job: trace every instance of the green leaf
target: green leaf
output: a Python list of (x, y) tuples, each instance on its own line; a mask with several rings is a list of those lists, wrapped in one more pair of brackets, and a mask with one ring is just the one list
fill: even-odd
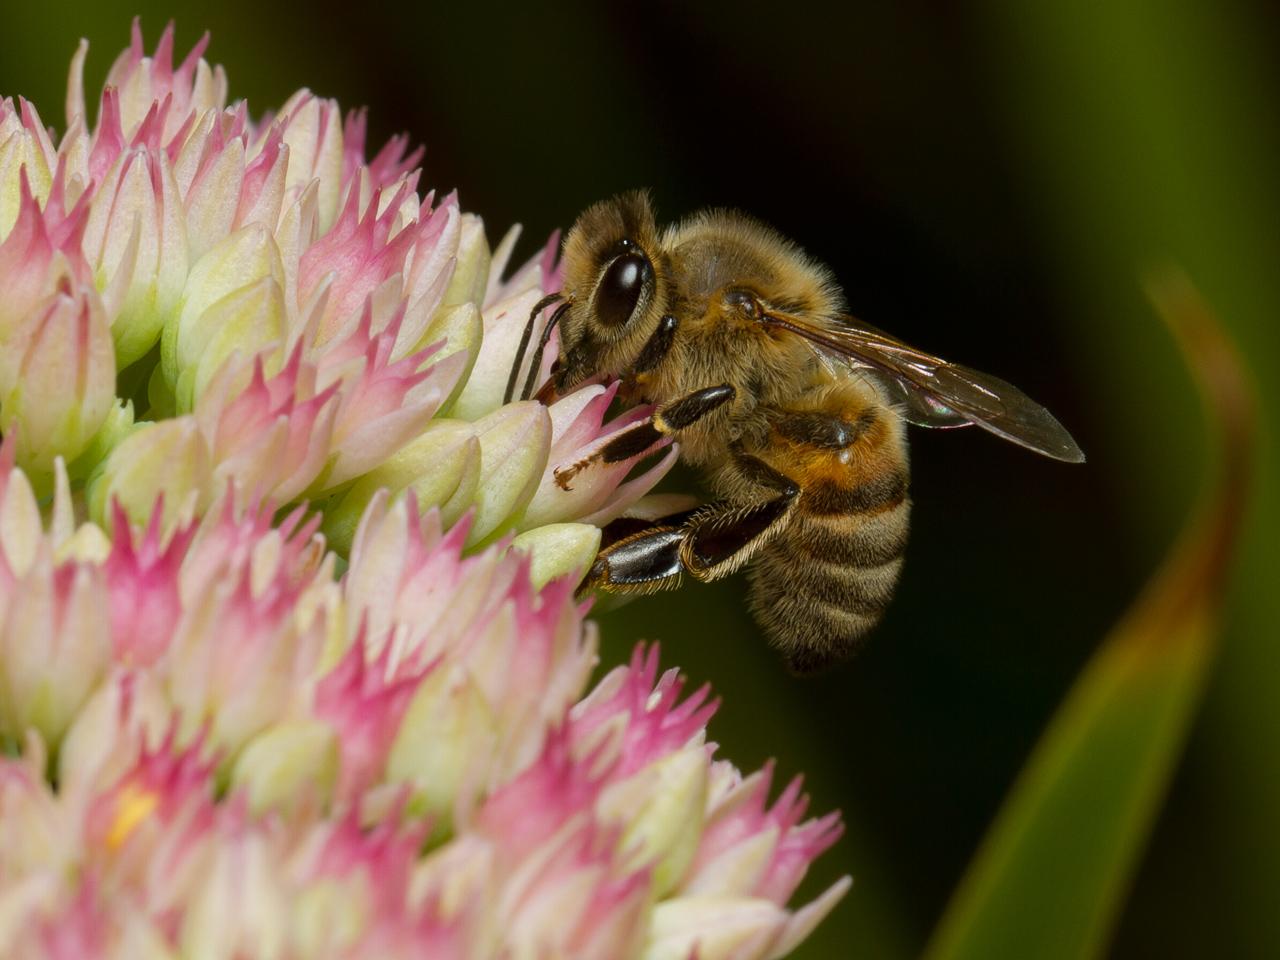
[(1245, 502), (1252, 449), (1252, 397), (1239, 358), (1204, 305), (1181, 275), (1170, 273), (1153, 280), (1148, 289), (1198, 379), (1218, 435), (1219, 467), (1211, 492), (1140, 597), (1091, 659), (1037, 746), (949, 906), (926, 955), (931, 960), (1014, 958), (1078, 958), (1096, 956), (1104, 949), (1187, 734), (1215, 646), (1222, 589)]

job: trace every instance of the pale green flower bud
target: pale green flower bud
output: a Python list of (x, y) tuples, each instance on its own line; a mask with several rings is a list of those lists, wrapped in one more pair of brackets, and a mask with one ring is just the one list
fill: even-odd
[[(500, 407), (508, 378), (523, 331), (533, 307), (542, 296), (541, 289), (533, 289), (487, 308), (484, 312), (484, 337), (469, 378), (451, 412), (453, 416), (474, 421)], [(540, 322), (545, 323), (545, 316)]]
[(775, 956), (771, 946), (783, 933), (789, 916), (787, 911), (769, 900), (760, 898), (683, 897), (658, 903), (653, 910), (648, 942), (642, 955), (643, 960), (687, 960), (694, 955), (700, 960), (759, 960)]
[(369, 923), (368, 910), (359, 897), (354, 897), (349, 886), (333, 878), (310, 883), (298, 898), (290, 904), (290, 919), (292, 926), (292, 943), (296, 957), (320, 957), (331, 955), (336, 945), (356, 944)]
[(234, 352), (247, 357), (282, 339), (285, 323), (284, 270), (280, 255), (269, 232), (255, 224), (229, 236), (204, 255), (192, 266), (176, 319), (164, 328), (161, 358), (165, 380), (173, 388), (178, 412), (190, 411), (200, 390)]
[(441, 309), (431, 320), (413, 351), (438, 343), (443, 343), (432, 357), (432, 363), (466, 350), (467, 361), (450, 395), (442, 405), (442, 412), (447, 415), (468, 382), (483, 338), (483, 324), (479, 310), (474, 303), (464, 303)]
[(337, 736), (327, 722), (304, 720), (272, 727), (249, 742), (236, 761), (231, 774), (231, 785), (246, 790), (250, 808), (255, 813), (271, 810), (287, 811), (311, 800), (328, 800), (337, 779), (340, 759)]
[(56, 154), (48, 135), (33, 107), (24, 101), (19, 109), (8, 99), (0, 100), (0, 239), (4, 238), (13, 227), (20, 209), (20, 171), (25, 170), (33, 194), (42, 203), (49, 196)]
[(82, 452), (105, 421), (114, 403), (115, 367), (110, 331), (100, 300), (91, 290), (73, 294), (61, 289), (40, 303), (28, 317), (23, 331), (7, 349), (0, 377), (0, 432), (17, 437), (17, 462), (40, 476), (51, 474), (55, 455), (70, 461)]
[(94, 193), (85, 229), (83, 251), (94, 271), (95, 281), (111, 305), (117, 365), (122, 368), (143, 356), (159, 338), (163, 325), (175, 311), (187, 275), (188, 261), (185, 213), (171, 166), (164, 151), (126, 150), (114, 163), (101, 186)]
[(71, 561), (103, 563), (111, 552), (111, 542), (102, 528), (92, 523), (86, 523), (79, 526), (71, 536), (60, 545), (56, 558), (59, 562)]
[(199, 869), (186, 879), (185, 905), (176, 934), (176, 956), (193, 960), (227, 960), (238, 957), (282, 958), (287, 956), (286, 925), (290, 917), (290, 898), (280, 882), (279, 852), (260, 835), (244, 831), (238, 836), (210, 845)]
[(774, 858), (780, 833), (776, 826), (769, 826), (747, 835), (714, 861), (704, 867), (681, 884), (681, 893), (689, 895), (734, 895), (749, 896)]
[(610, 786), (601, 797), (597, 809), (603, 820), (619, 824), (623, 830), (619, 846), (626, 862), (635, 869), (652, 864), (654, 891), (659, 897), (671, 890), (690, 865), (697, 851), (702, 831), (707, 798), (707, 749), (699, 743), (662, 758), (626, 780)]
[(71, 791), (91, 783), (103, 785), (113, 782), (131, 766), (142, 743), (155, 744), (161, 742), (173, 718), (173, 709), (155, 674), (140, 671), (126, 678), (121, 672), (111, 675), (97, 689), (78, 713), (61, 744), (58, 753), (59, 784), (62, 789)]
[(419, 687), (403, 719), (387, 760), (386, 776), (390, 781), (413, 784), (413, 808), (437, 818), (439, 829), (450, 825), (455, 808), (467, 809), (474, 795), (486, 786), (484, 779), (498, 743), (498, 721), (483, 692), (464, 668), (433, 669)]
[(581, 577), (596, 556), (601, 538), (601, 529), (591, 524), (575, 523), (556, 523), (535, 528), (519, 535), (513, 540), (513, 547), (531, 553), (530, 577), (536, 587), (540, 588), (551, 580), (563, 576)]
[[(186, 192), (188, 230), (193, 256), (200, 257), (232, 230), (243, 179), (245, 147), (239, 139), (232, 139), (216, 156), (203, 177)], [(222, 119), (216, 114), (208, 114), (202, 121), (199, 135), (188, 140), (178, 158), (179, 169), (184, 174), (199, 163), (208, 147), (208, 143)]]
[(98, 682), (112, 653), (110, 621), (103, 613), (108, 597), (94, 568), (76, 567), (69, 584), (57, 582), (48, 553), (40, 554), (23, 580), (20, 594), (10, 597), (0, 635), (0, 722), (11, 737), (34, 727), (48, 744), (58, 742)]
[(461, 218), (461, 229), (454, 273), (444, 296), (444, 306), (451, 306), (464, 303), (478, 304), (483, 302), (488, 280), (490, 265), (490, 251), (482, 219), (474, 214), (464, 213)]
[(475, 496), (481, 473), (481, 444), (472, 425), (461, 421), (438, 419), (432, 421), (423, 433), (377, 467), (359, 479), (341, 499), (339, 503), (327, 511), (323, 528), (327, 541), (344, 554), (349, 550), (359, 522), (367, 506), (380, 488), (385, 488), (394, 495), (411, 489), (421, 512), (439, 506), (443, 524), (450, 527), (469, 506)]
[(546, 466), (551, 440), (551, 422), (545, 406), (533, 400), (504, 406), (474, 424), (481, 448), (481, 468), (479, 482), (474, 499), (475, 515), (467, 543), (472, 547), (502, 531), (506, 522), (522, 511), (537, 489)]
[(21, 469), (13, 469), (7, 478), (0, 478), (0, 548), (7, 566), (16, 577), (24, 576), (36, 560), (43, 538), (43, 528), (39, 502), (26, 474)]
[(341, 112), (336, 101), (319, 99), (305, 89), (294, 94), (280, 110), (279, 116), (284, 124), (283, 140), (289, 151), (286, 190), (294, 194), (301, 192), (314, 180), (318, 181), (318, 209), (320, 233), (327, 232), (337, 218), (341, 196), (343, 148), (343, 126)]
[(120, 442), (135, 429), (135, 415), (132, 401), (117, 400), (111, 406), (107, 415), (102, 424), (79, 456), (68, 468), (72, 477), (79, 480), (91, 474)]
[(97, 474), (90, 480), (88, 498), (90, 516), (98, 523), (104, 523), (109, 515), (111, 500), (116, 497), (134, 522), (144, 522), (152, 513), (158, 497), (163, 494), (164, 521), (167, 527), (204, 503), (208, 495), (210, 468), (208, 449), (194, 417), (185, 417), (142, 425), (116, 446)]

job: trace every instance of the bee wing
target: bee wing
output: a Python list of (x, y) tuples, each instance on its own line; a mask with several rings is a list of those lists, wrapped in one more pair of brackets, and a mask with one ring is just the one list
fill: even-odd
[(1084, 462), (1084, 454), (1064, 427), (1046, 410), (1015, 387), (999, 378), (932, 356), (852, 317), (843, 317), (844, 325), (835, 328), (817, 327), (791, 316), (767, 314), (766, 321), (796, 333), (824, 352), (854, 366), (868, 368), (889, 386), (891, 393), (902, 400), (908, 422), (931, 427), (954, 427), (974, 424), (1016, 444), (1049, 457), (1068, 462)]
[(908, 387), (902, 381), (883, 371), (846, 358), (838, 358), (834, 362), (858, 368), (861, 374), (874, 380), (896, 405), (900, 414), (912, 425), (937, 429), (945, 429), (973, 426), (972, 422), (923, 392)]

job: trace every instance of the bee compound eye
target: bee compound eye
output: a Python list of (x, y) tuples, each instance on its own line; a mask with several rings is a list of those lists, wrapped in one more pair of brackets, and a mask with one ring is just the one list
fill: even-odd
[(613, 260), (606, 269), (595, 292), (594, 309), (599, 321), (604, 325), (616, 327), (629, 322), (646, 284), (653, 281), (653, 268), (647, 257), (633, 248), (632, 252), (625, 253)]

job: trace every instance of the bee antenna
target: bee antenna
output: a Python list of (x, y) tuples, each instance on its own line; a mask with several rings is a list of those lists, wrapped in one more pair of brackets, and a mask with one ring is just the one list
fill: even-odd
[(520, 366), (529, 343), (537, 316), (546, 307), (562, 299), (562, 294), (557, 292), (545, 296), (534, 305), (524, 329), (515, 354), (504, 396), (503, 404), (511, 402)]
[(551, 316), (543, 330), (531, 362), (524, 386), (521, 392), (521, 399), (527, 398), (531, 393), (537, 374), (542, 362), (545, 348), (553, 331), (569, 305), (568, 300), (560, 304)]

